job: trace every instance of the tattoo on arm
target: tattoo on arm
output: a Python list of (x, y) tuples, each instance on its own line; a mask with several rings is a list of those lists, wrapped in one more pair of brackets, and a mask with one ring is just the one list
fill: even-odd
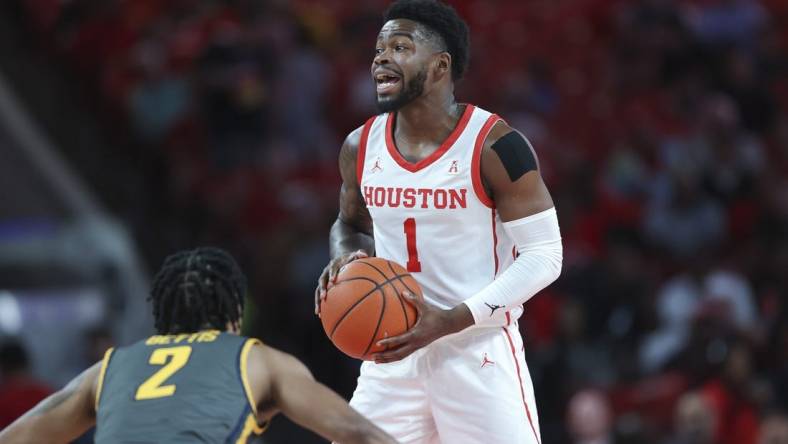
[(358, 153), (358, 148), (357, 144), (346, 142), (341, 149), (339, 161), (340, 165), (340, 172), (343, 179), (343, 183), (340, 195), (340, 212), (339, 217), (343, 222), (364, 233), (371, 234), (371, 217), (364, 201), (356, 175), (356, 165)]
[(374, 253), (374, 243), (371, 216), (363, 199), (356, 175), (356, 164), (358, 152), (358, 141), (357, 132), (352, 133), (343, 145), (339, 157), (339, 166), (343, 182), (340, 192), (339, 213), (338, 218), (331, 230), (330, 237), (330, 249), (332, 258), (361, 249), (365, 250), (370, 255)]
[(368, 235), (372, 235), (372, 221), (371, 216), (358, 190), (345, 190), (344, 185), (340, 195), (340, 205), (339, 220), (360, 232)]

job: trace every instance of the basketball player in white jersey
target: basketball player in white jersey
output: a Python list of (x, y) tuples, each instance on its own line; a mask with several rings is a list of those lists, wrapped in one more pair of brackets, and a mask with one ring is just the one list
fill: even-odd
[(552, 200), (539, 173), (535, 154), (526, 139), (497, 116), (475, 106), (454, 101), (454, 84), (464, 73), (468, 59), (468, 28), (453, 8), (434, 0), (399, 0), (388, 8), (376, 44), (371, 70), (381, 112), (349, 135), (341, 148), (339, 161), (342, 180), (339, 215), (330, 232), (331, 261), (320, 277), (316, 291), (316, 311), (342, 265), (361, 257), (375, 255), (403, 264), (423, 288), (424, 300), (405, 294), (420, 312), (418, 322), (408, 333), (380, 341), (388, 349), (363, 364), (351, 405), (402, 443), (488, 444), (505, 443), (541, 444), (534, 392), (524, 357), (523, 343), (517, 325), (523, 303), (558, 277), (562, 261), (562, 246), (558, 223)]

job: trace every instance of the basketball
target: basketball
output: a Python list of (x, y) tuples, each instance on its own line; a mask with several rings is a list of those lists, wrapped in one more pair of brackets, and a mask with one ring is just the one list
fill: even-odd
[(376, 345), (376, 341), (404, 333), (414, 325), (417, 315), (415, 308), (400, 295), (402, 291), (407, 290), (417, 297), (421, 297), (421, 289), (415, 280), (401, 265), (382, 258), (365, 258), (351, 262), (340, 269), (335, 283), (328, 289), (326, 299), (321, 305), (320, 317), (324, 330), (336, 347), (349, 356), (364, 360), (370, 360), (373, 354), (385, 349)]

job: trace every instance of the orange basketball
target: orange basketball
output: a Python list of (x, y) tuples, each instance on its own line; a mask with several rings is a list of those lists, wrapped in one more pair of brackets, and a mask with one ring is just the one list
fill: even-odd
[(320, 318), (326, 334), (341, 351), (352, 357), (365, 360), (371, 359), (371, 354), (385, 350), (375, 344), (378, 340), (404, 333), (414, 325), (417, 316), (415, 308), (405, 299), (400, 296), (402, 291), (407, 290), (421, 298), (421, 289), (411, 275), (399, 264), (380, 258), (364, 258), (352, 262), (340, 269), (335, 283), (328, 289), (326, 299), (321, 305)]

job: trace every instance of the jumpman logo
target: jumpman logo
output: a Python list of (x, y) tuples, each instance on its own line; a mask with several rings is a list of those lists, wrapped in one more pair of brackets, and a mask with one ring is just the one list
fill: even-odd
[(494, 314), (495, 310), (499, 309), (504, 307), (504, 305), (492, 305), (488, 303), (485, 302), (485, 305), (491, 310), (490, 317)]
[(448, 171), (449, 174), (458, 174), (458, 165), (457, 160), (452, 160), (454, 161), (451, 161), (450, 167)]
[(495, 362), (488, 359), (487, 353), (484, 353), (482, 362), (480, 368), (482, 368), (486, 365), (494, 365), (495, 363)]
[(377, 158), (371, 170), (371, 174), (372, 173), (384, 170), (383, 169), (380, 165), (380, 158)]

